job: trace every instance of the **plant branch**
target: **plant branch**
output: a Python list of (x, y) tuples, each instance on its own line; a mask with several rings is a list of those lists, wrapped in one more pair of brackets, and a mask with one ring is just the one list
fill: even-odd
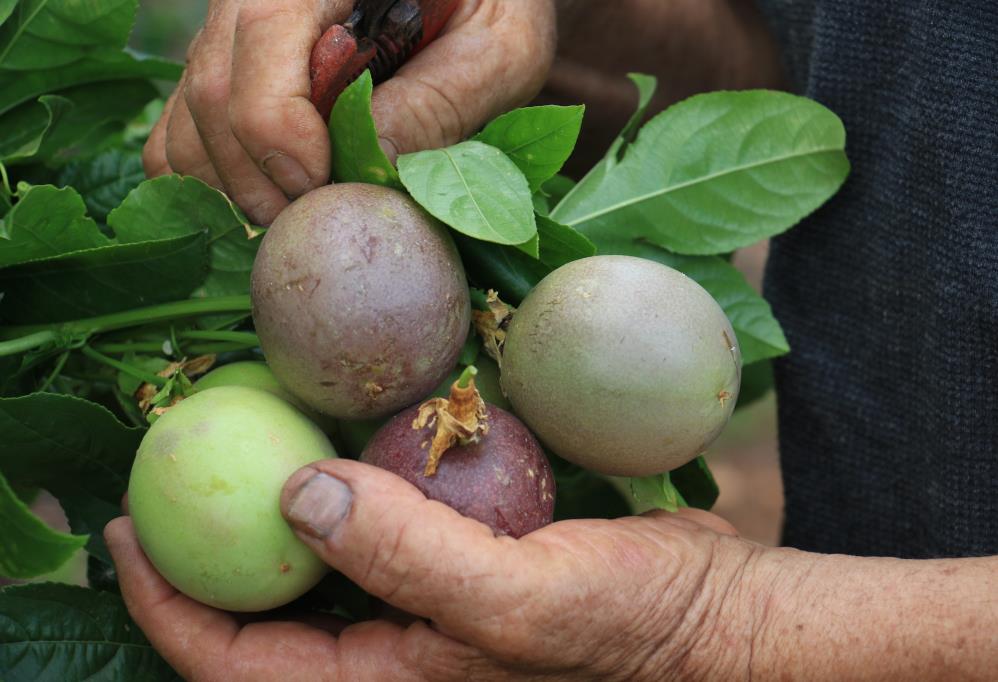
[(167, 380), (163, 377), (157, 375), (140, 369), (128, 364), (114, 359), (102, 354), (88, 346), (84, 346), (80, 349), (82, 354), (91, 359), (116, 369), (142, 381), (152, 384), (158, 387), (163, 387)]
[(231, 296), (187, 300), (163, 304), (79, 320), (47, 325), (31, 325), (0, 328), (0, 339), (9, 339), (44, 332), (52, 333), (54, 339), (57, 332), (69, 336), (84, 336), (153, 323), (217, 313), (236, 312), (251, 313), (251, 302), (249, 296)]
[(39, 348), (54, 342), (59, 338), (57, 333), (51, 330), (42, 330), (33, 332), (21, 337), (6, 341), (0, 341), (0, 357), (18, 354)]

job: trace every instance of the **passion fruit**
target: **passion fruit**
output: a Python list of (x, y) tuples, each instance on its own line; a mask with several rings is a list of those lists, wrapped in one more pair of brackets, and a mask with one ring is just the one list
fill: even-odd
[(727, 424), (738, 397), (742, 362), (736, 336), (722, 309), (706, 290), (682, 273), (649, 260), (623, 256), (597, 256), (568, 263), (543, 279), (517, 309), (508, 328), (502, 358), (502, 385), (515, 411), (550, 450), (570, 462), (601, 474), (642, 477), (672, 470), (699, 456)]
[(466, 279), (455, 245), (445, 228), (404, 193), (384, 187), (346, 183), (318, 188), (295, 201), (279, 215), (263, 239), (252, 273), (253, 318), (267, 362), (282, 385), (311, 408), (339, 419), (367, 419), (390, 415), (426, 396), (453, 368), (469, 330), (470, 302)]
[(229, 385), (200, 391), (168, 410), (151, 427), (141, 442), (129, 480), (129, 508), (141, 546), (161, 574), (180, 591), (205, 604), (232, 611), (262, 611), (286, 604), (312, 588), (327, 571), (326, 565), (297, 538), (282, 516), (279, 503), (282, 486), (293, 472), (311, 462), (337, 455), (322, 431), (293, 406), (266, 391)]

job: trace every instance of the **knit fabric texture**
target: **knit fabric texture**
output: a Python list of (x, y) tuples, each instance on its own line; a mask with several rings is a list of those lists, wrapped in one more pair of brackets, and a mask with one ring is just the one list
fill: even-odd
[(807, 550), (917, 558), (998, 554), (998, 3), (994, 0), (766, 0), (761, 3), (784, 49), (789, 74), (799, 91), (829, 107), (844, 119), (853, 174), (830, 204), (773, 242), (765, 290), (792, 346), (791, 354), (776, 363), (782, 465), (786, 495), (785, 544)]

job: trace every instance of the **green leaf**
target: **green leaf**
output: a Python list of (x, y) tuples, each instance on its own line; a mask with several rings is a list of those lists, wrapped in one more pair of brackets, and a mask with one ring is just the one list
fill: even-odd
[(554, 505), (554, 521), (562, 521), (569, 519), (614, 519), (631, 515), (631, 505), (615, 486), (603, 477), (583, 470), (580, 474), (567, 477), (558, 476), (558, 493)]
[(625, 157), (628, 148), (635, 140), (647, 115), (647, 111), (657, 90), (657, 78), (651, 75), (636, 73), (629, 73), (628, 77), (636, 87), (638, 94), (638, 103), (635, 111), (608, 151), (606, 157), (611, 160), (611, 165), (614, 165)]
[(0, 223), (0, 268), (75, 251), (94, 248), (108, 245), (109, 241), (100, 231), (95, 222), (86, 216), (86, 206), (77, 192), (71, 188), (60, 189), (47, 185), (29, 187), (22, 185), (18, 193), (19, 201)]
[(3, 529), (3, 541), (0, 545), (0, 576), (18, 579), (28, 579), (57, 570), (87, 542), (87, 536), (75, 536), (53, 530), (31, 512), (27, 505), (19, 499), (0, 471), (0, 525)]
[(90, 159), (70, 163), (62, 169), (58, 177), (58, 184), (62, 186), (71, 186), (82, 195), (89, 215), (97, 221), (106, 222), (109, 213), (120, 204), (133, 189), (144, 180), (145, 176), (139, 150), (113, 149)]
[(527, 179), (532, 193), (559, 171), (574, 149), (581, 128), (585, 107), (581, 106), (538, 106), (518, 109), (498, 117), (486, 126), (484, 130), (472, 139), (488, 144), (501, 150), (517, 165)]
[(77, 492), (62, 490), (59, 499), (71, 528), (74, 532), (89, 535), (85, 548), (89, 554), (106, 564), (113, 564), (110, 555), (103, 538), (103, 528), (112, 520), (122, 515), (121, 502), (110, 502), (83, 491)]
[(66, 98), (52, 95), (41, 96), (37, 102), (17, 109), (3, 119), (3, 126), (0, 130), (0, 160), (11, 162), (32, 157), (37, 153), (44, 139), (58, 123), (65, 113), (71, 110), (74, 105), (72, 101)]
[(123, 49), (135, 17), (138, 0), (91, 0), (87, 2), (50, 2), (46, 0), (21, 0), (8, 20), (0, 28), (0, 68), (10, 70), (32, 70), (65, 66), (94, 51), (110, 48)]
[(559, 203), (576, 185), (575, 181), (563, 175), (557, 174), (543, 184), (539, 191), (534, 193), (534, 199), (535, 209), (541, 215), (548, 216), (551, 208)]
[(662, 474), (644, 477), (635, 477), (630, 479), (630, 485), (633, 498), (639, 508), (656, 508), (674, 512), (680, 508), (688, 506), (682, 495), (673, 483), (668, 472)]
[(207, 276), (197, 296), (222, 296), (248, 293), (253, 262), (260, 242), (261, 231), (253, 226), (235, 204), (223, 193), (195, 178), (170, 174), (144, 182), (131, 192), (123, 203), (108, 216), (108, 223), (121, 241), (136, 241), (164, 236), (205, 232), (208, 237), (209, 252)]
[(536, 284), (547, 275), (550, 269), (540, 261), (527, 255), (515, 247), (503, 246), (456, 235), (455, 239), (470, 282), (483, 290), (494, 289), (498, 291), (502, 300), (513, 305), (518, 305)]
[(205, 235), (196, 233), (179, 237), (128, 244), (114, 244), (22, 264), (0, 271), (0, 291), (5, 293), (0, 302), (0, 318), (8, 324), (27, 324), (69, 321), (85, 316), (94, 316), (186, 298), (203, 282), (207, 268), (207, 251)]
[(133, 680), (145, 682), (172, 682), (180, 679), (159, 656), (130, 617), (121, 598), (115, 594), (62, 584), (44, 583), (0, 588), (0, 668), (4, 673), (5, 682), (33, 682), (37, 680), (90, 680), (94, 682)]
[[(27, 102), (35, 102), (40, 96), (55, 93), (77, 86), (135, 79), (177, 80), (182, 72), (182, 65), (164, 59), (126, 52), (101, 52), (62, 68), (15, 72), (6, 72), (0, 69), (0, 116)], [(4, 118), (0, 118), (0, 129), (5, 129)], [(109, 104), (113, 106), (113, 98)]]
[(683, 466), (670, 473), (670, 479), (672, 483), (689, 506), (710, 511), (717, 499), (720, 492), (712, 473), (704, 457), (700, 456)]
[(127, 487), (127, 478), (133, 458), (145, 430), (125, 426), (106, 408), (81, 398), (60, 394), (36, 393), (14, 398), (0, 398), (0, 441), (5, 444), (0, 450), (0, 469), (12, 484), (34, 486), (48, 490), (58, 497), (68, 492), (85, 491), (112, 504), (118, 504)]
[(773, 315), (770, 305), (748, 283), (740, 272), (724, 259), (716, 256), (683, 256), (674, 254), (650, 244), (639, 242), (600, 243), (600, 253), (636, 256), (656, 261), (680, 271), (696, 281), (716, 299), (729, 319), (736, 333), (744, 365), (783, 355), (789, 352), (789, 345), (779, 324)]
[(742, 409), (765, 397), (774, 387), (773, 367), (771, 361), (762, 361), (743, 366), (741, 383), (736, 410)]
[(380, 145), (371, 110), (373, 83), (370, 71), (366, 71), (347, 87), (337, 99), (330, 116), (329, 126), (332, 156), (332, 179), (336, 182), (358, 182), (398, 188), (402, 188), (398, 173), (386, 156)]
[(0, 0), (0, 25), (2, 25), (12, 13), (19, 0)]
[[(90, 156), (106, 147), (110, 137), (124, 129), (126, 124), (142, 112), (146, 104), (158, 96), (158, 90), (148, 80), (129, 80), (104, 82), (62, 90), (57, 94), (73, 104), (52, 128), (32, 160), (41, 160), (49, 164), (61, 164), (73, 159)], [(7, 126), (7, 116), (0, 120), (0, 125)]]
[(629, 147), (635, 139), (646, 116), (647, 112), (657, 88), (657, 79), (650, 75), (631, 73), (627, 75), (636, 88), (638, 97), (636, 110), (611, 145), (601, 161), (596, 164), (579, 183), (573, 183), (570, 187), (563, 183), (559, 186), (552, 187), (557, 197), (551, 203), (555, 205), (554, 211), (558, 211), (562, 203), (569, 205), (574, 201), (576, 192), (584, 193), (601, 184), (607, 173), (623, 159)]
[(145, 430), (124, 425), (105, 408), (87, 400), (67, 395), (36, 393), (26, 396), (0, 399), (0, 439), (6, 444), (0, 452), (0, 470), (13, 484), (47, 489), (59, 499), (73, 532), (90, 534), (86, 549), (106, 563), (111, 561), (103, 542), (102, 531), (107, 522), (120, 515), (120, 500), (126, 489), (131, 464)]
[(770, 91), (714, 92), (685, 100), (655, 117), (643, 128), (621, 162), (601, 174), (587, 176), (552, 212), (552, 217), (583, 232), (599, 245), (604, 240), (643, 239), (682, 254), (723, 254), (787, 230), (830, 198), (844, 182), (850, 167), (844, 152), (845, 133), (841, 120), (822, 105), (798, 96)]
[(221, 192), (196, 178), (173, 174), (155, 178), (142, 183), (126, 197), (120, 206), (110, 212), (107, 222), (119, 240), (128, 243), (201, 232), (207, 233), (213, 242), (233, 230), (240, 230), (245, 234), (254, 230), (239, 209)]
[(540, 249), (539, 258), (544, 265), (553, 270), (571, 261), (596, 255), (597, 251), (596, 246), (586, 237), (572, 228), (563, 225), (543, 216), (538, 216), (537, 220)]
[(467, 141), (451, 147), (405, 155), (399, 157), (399, 172), (403, 183), (415, 200), (434, 216), (457, 231), (476, 239), (506, 245), (524, 244), (533, 238), (537, 231), (531, 196), (525, 177), (507, 156), (497, 149), (477, 141)]

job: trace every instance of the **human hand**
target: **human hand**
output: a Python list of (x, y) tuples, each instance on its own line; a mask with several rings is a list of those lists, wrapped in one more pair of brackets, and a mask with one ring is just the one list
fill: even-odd
[[(189, 47), (187, 69), (145, 145), (143, 160), (148, 177), (174, 172), (192, 175), (226, 191), (256, 223), (269, 224), (290, 200), (329, 181), (330, 147), (325, 122), (310, 102), (309, 61), (312, 47), (328, 27), (348, 19), (354, 0), (212, 0), (204, 27)], [(382, 144), (389, 156), (456, 143), (501, 112), (528, 101), (542, 86), (554, 51), (554, 16), (551, 0), (463, 0), (440, 36), (374, 91), (372, 107)]]
[(383, 620), (348, 626), (280, 620), (240, 626), (236, 616), (204, 606), (177, 592), (158, 575), (141, 551), (128, 519), (112, 521), (106, 532), (128, 609), (159, 652), (186, 678), (194, 680), (342, 680), (423, 679), (435, 680), (548, 679), (653, 680), (705, 675), (725, 680), (746, 673), (748, 648), (738, 639), (752, 627), (739, 619), (744, 610), (735, 605), (758, 548), (733, 536), (733, 528), (717, 516), (690, 509), (674, 515), (661, 512), (612, 521), (572, 521), (553, 524), (518, 540), (493, 536), (488, 528), (422, 496), (413, 486), (386, 471), (348, 460), (330, 460), (307, 466), (288, 480), (281, 506), (302, 540), (331, 565), (387, 604), (425, 619), (405, 626)]

